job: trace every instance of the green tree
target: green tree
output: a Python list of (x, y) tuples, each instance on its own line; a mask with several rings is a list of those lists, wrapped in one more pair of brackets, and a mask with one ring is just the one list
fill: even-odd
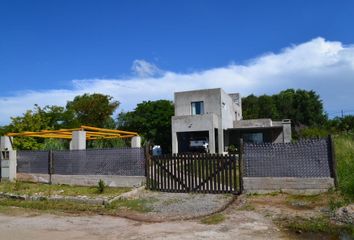
[(322, 101), (319, 96), (319, 95), (312, 91), (288, 89), (272, 96), (264, 95), (258, 97), (253, 95), (243, 98), (242, 102), (243, 112), (243, 119), (264, 118), (271, 118), (274, 120), (291, 119), (294, 126), (321, 126), (326, 123), (327, 117), (324, 111)]
[(295, 90), (293, 89), (287, 89), (289, 90), (282, 91), (278, 94), (273, 95), (274, 102), (275, 102), (278, 113), (278, 120), (283, 119), (294, 119), (295, 115), (294, 102)]
[(80, 124), (78, 120), (75, 116), (74, 112), (70, 110), (67, 110), (65, 107), (53, 105), (54, 106), (45, 106), (44, 108), (40, 109), (40, 114), (44, 115), (49, 120), (48, 125), (51, 129), (72, 128), (76, 127)]
[[(7, 132), (14, 132), (35, 131), (39, 131), (45, 129), (49, 129), (49, 125), (50, 119), (44, 114), (42, 109), (36, 104), (33, 110), (28, 110), (21, 116), (11, 118), (11, 122), (7, 128)], [(33, 149), (41, 149), (44, 141), (43, 139), (38, 139), (30, 137), (15, 137), (13, 143), (15, 148), (18, 149), (28, 150)]]
[(258, 118), (267, 118), (278, 119), (279, 117), (278, 111), (276, 106), (275, 104), (274, 97), (266, 95), (263, 95), (258, 98), (258, 104), (259, 108), (258, 113)]
[(242, 114), (244, 119), (255, 119), (259, 118), (259, 110), (260, 112), (258, 101), (258, 97), (252, 94), (248, 96), (243, 98), (242, 99)]
[(119, 106), (119, 101), (113, 101), (111, 96), (107, 95), (100, 94), (94, 93), (96, 94), (85, 94), (80, 96), (76, 96), (73, 101), (69, 101), (66, 106), (69, 115), (72, 112), (77, 120), (75, 123), (76, 126), (83, 125), (89, 125), (97, 127), (104, 127), (107, 123), (111, 121), (111, 117), (113, 113)]
[(302, 124), (308, 126), (322, 126), (326, 122), (327, 118), (326, 114), (324, 112), (322, 100), (321, 101), (320, 96), (313, 91), (297, 90), (295, 93), (293, 104), (294, 112), (293, 120), (296, 126)]
[(171, 118), (174, 114), (174, 107), (171, 101), (165, 100), (158, 100), (156, 101), (145, 101), (138, 104), (134, 111), (124, 113), (120, 113), (118, 117), (118, 127), (122, 129), (138, 132), (144, 139), (152, 144), (161, 145), (164, 152), (169, 152), (171, 149)]

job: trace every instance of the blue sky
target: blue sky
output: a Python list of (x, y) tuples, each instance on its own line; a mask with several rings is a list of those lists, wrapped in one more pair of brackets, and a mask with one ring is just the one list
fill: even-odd
[(251, 1), (159, 1), (155, 0), (145, 1), (68, 1), (36, 1), (0, 0), (0, 124), (8, 123), (11, 116), (19, 115), (37, 103), (41, 105), (52, 104), (63, 105), (74, 96), (86, 92), (100, 92), (111, 95), (121, 102), (121, 110), (131, 110), (139, 101), (173, 97), (173, 91), (209, 87), (222, 87), (229, 92), (239, 92), (243, 95), (251, 94), (271, 94), (289, 87), (311, 89), (321, 93), (328, 114), (333, 115), (343, 109), (348, 113), (354, 113), (354, 33), (351, 29), (354, 21), (354, 1), (305, 1), (301, 0), (291, 1)]

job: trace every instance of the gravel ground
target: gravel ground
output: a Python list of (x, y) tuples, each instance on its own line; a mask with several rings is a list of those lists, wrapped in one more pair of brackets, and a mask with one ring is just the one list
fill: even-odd
[(225, 208), (234, 198), (234, 196), (230, 194), (226, 195), (220, 194), (204, 194), (182, 193), (167, 193), (159, 192), (143, 191), (139, 197), (147, 200), (147, 207), (151, 209), (151, 212), (147, 213), (150, 217), (155, 218), (167, 220), (166, 219), (170, 220), (175, 219), (186, 219), (208, 215), (221, 210)]

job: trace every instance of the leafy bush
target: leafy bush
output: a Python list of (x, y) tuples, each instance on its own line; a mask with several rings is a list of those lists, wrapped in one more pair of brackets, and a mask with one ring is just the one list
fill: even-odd
[(329, 135), (329, 133), (328, 131), (324, 129), (317, 128), (313, 127), (315, 128), (304, 128), (300, 130), (299, 135), (300, 138), (320, 138), (325, 137)]
[(228, 145), (228, 152), (229, 154), (233, 154), (237, 153), (237, 149), (234, 145), (230, 145), (229, 147)]

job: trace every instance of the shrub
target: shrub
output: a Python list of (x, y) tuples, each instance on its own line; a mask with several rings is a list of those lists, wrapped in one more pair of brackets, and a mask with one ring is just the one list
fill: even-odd
[(304, 128), (300, 130), (299, 135), (300, 138), (320, 138), (328, 136), (329, 132), (327, 130), (318, 128)]
[(229, 154), (233, 154), (237, 153), (237, 149), (234, 145), (230, 145), (229, 147), (228, 145), (228, 152)]
[(106, 185), (105, 183), (101, 178), (98, 183), (98, 184), (97, 188), (99, 193), (103, 193), (105, 191)]

